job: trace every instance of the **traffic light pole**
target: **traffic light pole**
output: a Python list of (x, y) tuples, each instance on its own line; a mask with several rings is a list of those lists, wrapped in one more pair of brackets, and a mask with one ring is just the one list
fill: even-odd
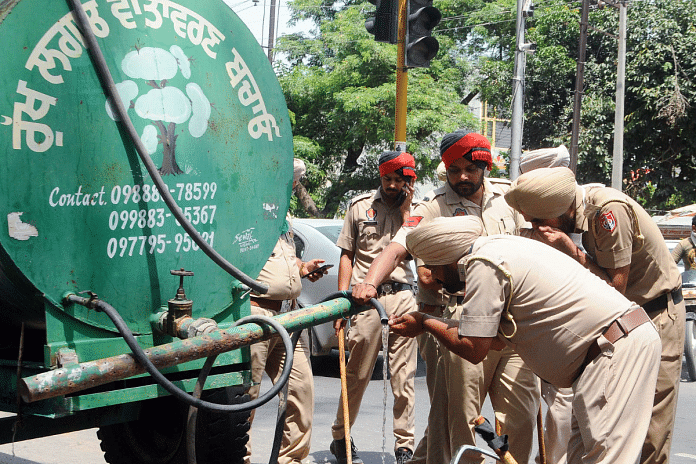
[(398, 0), (398, 19), (397, 64), (396, 87), (395, 114), (395, 139), (394, 147), (395, 151), (406, 151), (406, 135), (407, 103), (408, 71), (405, 65), (405, 49), (406, 25), (408, 20), (407, 13), (408, 0)]

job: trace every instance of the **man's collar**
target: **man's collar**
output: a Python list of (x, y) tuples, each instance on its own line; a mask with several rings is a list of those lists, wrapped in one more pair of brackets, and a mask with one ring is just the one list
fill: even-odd
[(376, 200), (377, 200), (384, 204), (387, 208), (391, 208), (396, 206), (396, 201), (394, 201), (391, 205), (388, 203), (381, 186), (376, 190), (376, 192), (373, 197), (375, 201)]
[(586, 208), (585, 189), (581, 186), (576, 184), (575, 201), (576, 208), (575, 213), (575, 229), (584, 232), (588, 231), (588, 219), (585, 214), (586, 212)]

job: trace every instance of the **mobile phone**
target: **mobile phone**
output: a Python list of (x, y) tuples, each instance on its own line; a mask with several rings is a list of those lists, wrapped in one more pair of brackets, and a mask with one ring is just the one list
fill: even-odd
[(330, 264), (326, 264), (304, 275), (302, 278), (305, 278), (319, 274), (323, 274), (324, 271), (329, 269), (333, 267), (335, 265)]
[[(408, 191), (406, 186), (403, 186), (401, 190), (397, 199), (397, 205), (401, 205), (405, 199)], [(408, 183), (409, 186), (413, 186), (413, 182), (411, 179)]]

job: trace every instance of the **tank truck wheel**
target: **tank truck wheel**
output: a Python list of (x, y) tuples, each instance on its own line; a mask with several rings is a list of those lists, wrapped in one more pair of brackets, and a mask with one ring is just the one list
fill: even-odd
[[(100, 427), (98, 434), (106, 461), (111, 464), (187, 464), (186, 451), (186, 420), (188, 408), (172, 397), (150, 400), (143, 405), (139, 418), (133, 421)], [(217, 414), (199, 409), (196, 439), (198, 464), (242, 464), (249, 436), (249, 412), (230, 414)], [(248, 396), (243, 393), (240, 386), (204, 391), (203, 398), (208, 401), (229, 404), (248, 401)]]
[[(197, 445), (197, 458), (198, 464), (243, 464), (246, 453), (246, 446), (249, 440), (250, 419), (250, 411), (228, 414), (215, 413), (199, 409), (196, 439)], [(248, 402), (250, 398), (243, 387), (228, 387), (224, 389), (212, 390), (213, 395), (208, 397), (208, 401), (232, 404), (237, 404)]]
[(686, 320), (685, 340), (684, 351), (688, 376), (690, 381), (696, 381), (696, 321), (692, 320)]

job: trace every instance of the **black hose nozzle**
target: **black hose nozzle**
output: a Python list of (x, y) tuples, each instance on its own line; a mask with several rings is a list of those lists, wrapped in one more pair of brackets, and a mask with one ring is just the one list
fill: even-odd
[(376, 298), (371, 298), (370, 302), (374, 307), (378, 313), (380, 317), (380, 321), (382, 325), (388, 325), (389, 318), (383, 306)]

